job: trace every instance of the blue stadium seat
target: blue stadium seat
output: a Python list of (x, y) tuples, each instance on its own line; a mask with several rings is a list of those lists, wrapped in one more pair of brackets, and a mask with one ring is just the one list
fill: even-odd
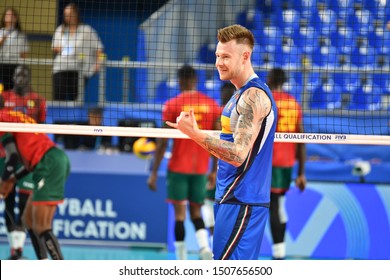
[(344, 72), (338, 72), (334, 73), (334, 80), (336, 84), (340, 86), (342, 93), (351, 94), (353, 94), (357, 89), (359, 85), (359, 75), (355, 66), (354, 68), (353, 65), (345, 65), (340, 67), (342, 68), (340, 69), (344, 69)]
[(253, 25), (252, 29), (255, 30), (263, 30), (264, 26), (264, 17), (260, 10), (250, 10), (250, 13), (254, 12), (252, 22), (253, 20)]
[(355, 3), (354, 6), (354, 12), (349, 16), (348, 20), (348, 24), (358, 35), (367, 36), (369, 32), (373, 30), (373, 20), (372, 14), (369, 10), (365, 9), (362, 3)]
[(302, 55), (302, 51), (300, 47), (296, 45), (292, 39), (287, 36), (283, 36), (281, 48), (276, 51), (281, 55), (277, 55), (277, 59), (276, 60), (278, 64), (282, 65), (283, 68), (287, 69), (291, 67), (300, 67), (301, 65)]
[(349, 54), (352, 52), (356, 45), (356, 39), (355, 34), (351, 28), (345, 25), (345, 22), (344, 22), (340, 20), (338, 22), (337, 21), (338, 27), (336, 32), (331, 33), (330, 37), (332, 45), (338, 48), (339, 52), (345, 54)]
[(334, 109), (341, 108), (341, 89), (333, 80), (329, 78), (327, 74), (323, 74), (321, 78), (321, 85), (314, 90), (312, 94), (311, 105), (310, 103), (311, 108), (316, 109)]
[(209, 77), (207, 76), (211, 75), (209, 73), (210, 70), (202, 69), (198, 69), (196, 70), (197, 78), (197, 86), (198, 90), (203, 91), (205, 91), (206, 90), (205, 83)]
[(379, 73), (374, 73), (373, 76), (373, 82), (379, 89), (382, 95), (383, 94), (390, 95), (390, 76), (387, 70), (383, 72)]
[(316, 13), (317, 9), (316, 3), (317, 5), (317, 0), (295, 0), (292, 6), (295, 9), (300, 13), (301, 18), (308, 20), (309, 24), (313, 22), (313, 20), (312, 16)]
[(347, 18), (354, 12), (353, 7), (354, 2), (360, 0), (329, 0), (329, 7), (337, 12), (337, 17), (340, 18), (346, 19)]
[(318, 34), (314, 28), (315, 27), (309, 26), (308, 27), (307, 22), (301, 21), (301, 23), (299, 31), (295, 35), (294, 33), (293, 39), (297, 46), (298, 46), (302, 49), (302, 53), (311, 56), (311, 55), (319, 46)]
[(261, 10), (257, 9), (247, 9), (249, 10), (244, 10), (238, 14), (236, 19), (237, 23), (251, 30), (254, 29), (262, 29), (263, 15)]
[(373, 83), (372, 76), (364, 74), (362, 74), (359, 80), (359, 85), (352, 95), (350, 104), (349, 109), (354, 110), (377, 110), (381, 108), (381, 97), (379, 88)]
[(203, 43), (199, 49), (198, 56), (198, 58), (197, 58), (200, 63), (207, 63), (214, 64), (216, 59), (215, 54), (216, 44), (214, 43)]
[(309, 72), (308, 74), (308, 78), (306, 84), (306, 88), (308, 92), (308, 93), (312, 94), (321, 84), (321, 74), (318, 72)]
[(221, 91), (222, 81), (218, 78), (220, 77), (215, 76), (214, 78), (206, 80), (205, 85), (205, 89), (202, 91), (204, 92), (210, 97), (214, 99), (218, 102), (218, 104), (222, 105), (221, 102)]
[(252, 54), (252, 63), (255, 65), (260, 65), (264, 64), (263, 56), (264, 52), (264, 50), (262, 46), (256, 42), (254, 46), (254, 48)]
[(171, 79), (167, 79), (162, 81), (157, 85), (155, 94), (155, 98), (154, 102), (161, 104), (162, 104), (170, 98), (171, 98), (177, 95), (180, 91), (179, 86), (177, 80)]
[(318, 32), (322, 35), (329, 36), (331, 33), (336, 31), (336, 27), (335, 23), (337, 18), (337, 15), (335, 11), (331, 9), (327, 6), (326, 2), (321, 2), (317, 4), (318, 9), (313, 16), (313, 22), (312, 24)]
[(371, 31), (366, 36), (372, 46), (376, 48), (377, 53), (384, 54), (388, 52), (387, 49), (389, 49), (389, 37), (390, 31), (387, 30), (386, 24), (383, 20), (377, 19), (373, 21), (373, 27)]
[(255, 37), (256, 41), (261, 42), (261, 44), (266, 52), (274, 52), (278, 46), (281, 46), (282, 40), (282, 32), (280, 28), (276, 26), (270, 25), (266, 25), (263, 30), (254, 30), (253, 33)]
[(264, 51), (262, 55), (262, 57), (264, 64), (265, 65), (270, 68), (273, 67), (282, 67), (282, 61), (280, 53), (279, 52), (279, 56), (276, 51), (270, 52)]
[(378, 54), (376, 54), (375, 57), (375, 67), (380, 68), (386, 68), (390, 67), (390, 59), (388, 55)]
[(366, 0), (364, 4), (364, 7), (371, 12), (373, 17), (384, 21), (387, 22), (390, 20), (390, 6), (388, 1), (378, 0)]
[(330, 44), (330, 39), (324, 36), (323, 36), (319, 38), (319, 47), (313, 52), (312, 57), (312, 62), (315, 66), (326, 67), (333, 67), (337, 65), (338, 63), (338, 49)]
[(280, 26), (284, 35), (288, 35), (290, 36), (295, 33), (299, 30), (300, 15), (299, 11), (295, 10), (289, 6), (285, 7), (282, 11), (281, 17), (282, 18), (278, 19), (280, 23)]
[(281, 10), (283, 0), (263, 1), (265, 0), (256, 0), (255, 8), (261, 11), (265, 17), (269, 17), (269, 15), (277, 13)]
[(375, 67), (376, 61), (376, 54), (375, 49), (371, 46), (370, 46), (366, 37), (359, 37), (357, 40), (357, 47), (352, 51), (351, 56), (351, 63), (359, 68), (372, 69)]
[(368, 34), (367, 38), (375, 48), (377, 53), (380, 54), (386, 55), (390, 55), (390, 32), (386, 27), (384, 22), (380, 20), (376, 21), (374, 21), (374, 30)]
[(302, 77), (296, 72), (288, 72), (287, 70), (288, 76), (287, 81), (285, 82), (283, 86), (283, 90), (289, 93), (296, 98), (297, 101), (301, 103), (302, 101), (301, 95), (302, 95), (303, 88)]

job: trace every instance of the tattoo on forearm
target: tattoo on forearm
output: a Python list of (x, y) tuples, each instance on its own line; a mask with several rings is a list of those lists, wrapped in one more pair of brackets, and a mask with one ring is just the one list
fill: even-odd
[(241, 162), (244, 160), (239, 157), (239, 153), (237, 151), (236, 145), (232, 142), (225, 141), (209, 136), (207, 136), (203, 144), (204, 148), (205, 148), (213, 155), (220, 159), (231, 163)]
[(266, 95), (260, 89), (250, 89), (242, 96), (237, 105), (237, 110), (239, 113), (239, 119), (238, 117), (235, 133), (234, 143), (218, 139), (211, 136), (208, 136), (199, 144), (213, 155), (220, 159), (235, 165), (243, 163), (252, 147), (251, 146), (258, 134), (264, 119), (267, 115), (270, 109), (270, 101)]

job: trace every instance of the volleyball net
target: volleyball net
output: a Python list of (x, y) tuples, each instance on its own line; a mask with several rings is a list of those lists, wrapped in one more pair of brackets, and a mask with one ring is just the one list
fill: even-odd
[[(162, 109), (164, 103), (180, 93), (176, 71), (184, 64), (193, 65), (198, 75), (198, 89), (222, 105), (221, 89), (225, 82), (220, 80), (214, 64), (217, 29), (237, 22), (254, 32), (256, 43), (251, 59), (256, 72), (264, 81), (272, 67), (282, 67), (288, 75), (284, 89), (296, 98), (302, 109), (305, 133), (299, 134), (288, 131), (277, 133), (275, 141), (286, 142), (389, 145), (390, 79), (389, 57), (390, 33), (386, 23), (390, 20), (389, 5), (384, 1), (268, 1), (245, 0), (233, 1), (145, 1), (105, 0), (93, 1), (75, 0), (76, 10), (68, 11), (70, 1), (5, 1), (0, 4), (1, 11), (11, 6), (17, 11), (22, 29), (8, 34), (4, 24), (0, 37), (9, 36), (1, 50), (1, 79), (4, 92), (12, 90), (15, 65), (24, 64), (31, 68), (31, 88), (47, 100), (47, 112), (44, 124), (29, 124), (1, 123), (0, 131), (38, 132), (56, 135), (60, 134), (105, 136), (187, 138), (177, 130), (163, 128)], [(89, 111), (95, 108), (102, 109), (102, 123), (92, 125), (88, 120)], [(76, 17), (77, 28), (71, 31), (71, 17)], [(15, 56), (16, 49), (25, 55)], [(219, 131), (207, 131), (217, 136)]]

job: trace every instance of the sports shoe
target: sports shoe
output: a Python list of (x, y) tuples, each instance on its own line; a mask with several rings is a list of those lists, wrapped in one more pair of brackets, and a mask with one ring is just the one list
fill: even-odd
[(11, 256), (7, 259), (10, 260), (19, 260), (22, 256), (22, 249), (12, 249), (11, 252)]
[(199, 254), (200, 260), (211, 260), (213, 259), (213, 255), (211, 250), (208, 248), (204, 248), (202, 249), (201, 249)]

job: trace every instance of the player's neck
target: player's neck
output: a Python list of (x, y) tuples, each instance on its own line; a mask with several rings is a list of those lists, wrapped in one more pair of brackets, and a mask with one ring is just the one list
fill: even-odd
[(241, 88), (247, 84), (252, 78), (255, 73), (253, 69), (254, 68), (251, 68), (246, 71), (245, 71), (236, 79), (231, 80), (231, 82), (237, 89)]

